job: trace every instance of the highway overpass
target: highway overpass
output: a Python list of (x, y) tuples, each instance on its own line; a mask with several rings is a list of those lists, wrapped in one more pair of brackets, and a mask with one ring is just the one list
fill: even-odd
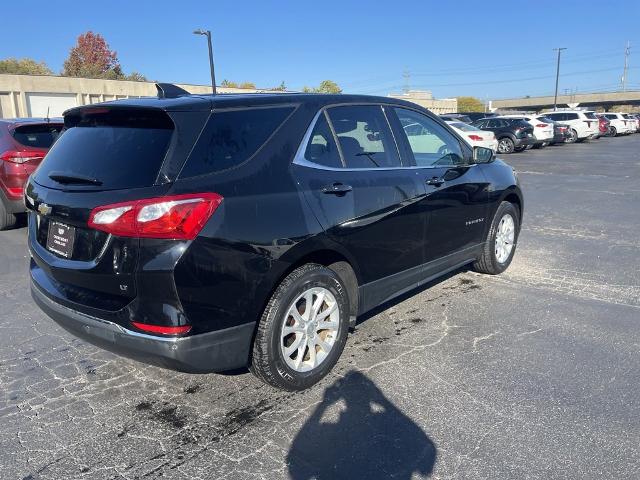
[[(607, 110), (618, 105), (640, 105), (640, 90), (633, 90), (635, 91), (592, 93), (582, 93), (566, 95), (558, 95), (557, 103), (559, 107), (601, 107)], [(491, 101), (491, 106), (492, 110), (498, 109), (503, 110), (530, 110), (539, 111), (545, 109), (553, 108), (554, 102), (554, 96), (545, 96), (543, 97), (530, 97), (509, 99), (495, 100)]]

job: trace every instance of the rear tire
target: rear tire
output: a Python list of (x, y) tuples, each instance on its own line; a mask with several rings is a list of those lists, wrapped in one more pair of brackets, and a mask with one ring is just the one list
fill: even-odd
[(12, 228), (16, 225), (17, 217), (13, 214), (7, 212), (5, 207), (0, 200), (0, 231)]
[(618, 133), (616, 127), (611, 126), (610, 129), (610, 136), (614, 137), (618, 135)]
[(514, 152), (515, 146), (513, 140), (510, 139), (512, 138), (507, 137), (503, 137), (498, 140), (498, 145), (497, 149), (498, 153), (505, 154), (510, 154)]
[(499, 206), (495, 214), (485, 242), (481, 257), (473, 264), (473, 269), (477, 272), (494, 275), (504, 272), (509, 266), (515, 253), (520, 227), (520, 215), (517, 206), (509, 202), (503, 201)]
[(565, 143), (573, 143), (577, 142), (578, 138), (578, 134), (576, 130), (575, 129), (571, 129), (569, 132), (570, 136), (565, 140)]
[(349, 325), (349, 303), (347, 291), (340, 278), (333, 270), (317, 264), (306, 264), (293, 271), (280, 283), (268, 303), (259, 322), (254, 342), (250, 367), (251, 372), (264, 382), (277, 388), (292, 391), (305, 390), (321, 380), (335, 365), (345, 346)]

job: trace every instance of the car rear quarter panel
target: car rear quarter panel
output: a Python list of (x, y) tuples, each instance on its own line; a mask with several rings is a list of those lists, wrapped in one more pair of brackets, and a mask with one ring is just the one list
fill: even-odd
[(199, 192), (215, 192), (223, 196), (224, 200), (200, 234), (188, 247), (176, 265), (175, 279), (178, 295), (188, 317), (200, 331), (215, 330), (258, 320), (259, 316), (279, 279), (297, 259), (313, 248), (317, 247), (323, 231), (298, 189), (290, 170), (290, 165), (305, 131), (316, 111), (312, 105), (301, 105), (256, 156), (242, 165), (225, 171), (176, 181), (172, 193)]

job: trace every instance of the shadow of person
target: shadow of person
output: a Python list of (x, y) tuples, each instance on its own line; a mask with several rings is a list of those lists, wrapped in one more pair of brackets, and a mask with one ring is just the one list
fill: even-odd
[(346, 376), (327, 388), (322, 401), (297, 434), (287, 455), (287, 463), (290, 475), (295, 480), (318, 479), (411, 479), (415, 473), (425, 476), (431, 475), (436, 457), (436, 447), (423, 430), (392, 404), (369, 378), (357, 371), (351, 371)]

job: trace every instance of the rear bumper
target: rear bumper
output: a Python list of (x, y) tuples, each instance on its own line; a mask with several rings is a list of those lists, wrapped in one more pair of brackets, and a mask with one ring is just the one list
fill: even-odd
[(515, 147), (534, 145), (536, 142), (535, 138), (533, 137), (520, 138), (516, 137), (515, 142)]
[(204, 373), (225, 371), (245, 367), (248, 363), (250, 349), (255, 323), (250, 323), (221, 330), (184, 337), (159, 337), (143, 334), (129, 330), (115, 323), (79, 312), (62, 305), (50, 298), (31, 278), (31, 291), (33, 299), (40, 308), (59, 325), (74, 335), (97, 346), (123, 356), (165, 368), (193, 373)]

